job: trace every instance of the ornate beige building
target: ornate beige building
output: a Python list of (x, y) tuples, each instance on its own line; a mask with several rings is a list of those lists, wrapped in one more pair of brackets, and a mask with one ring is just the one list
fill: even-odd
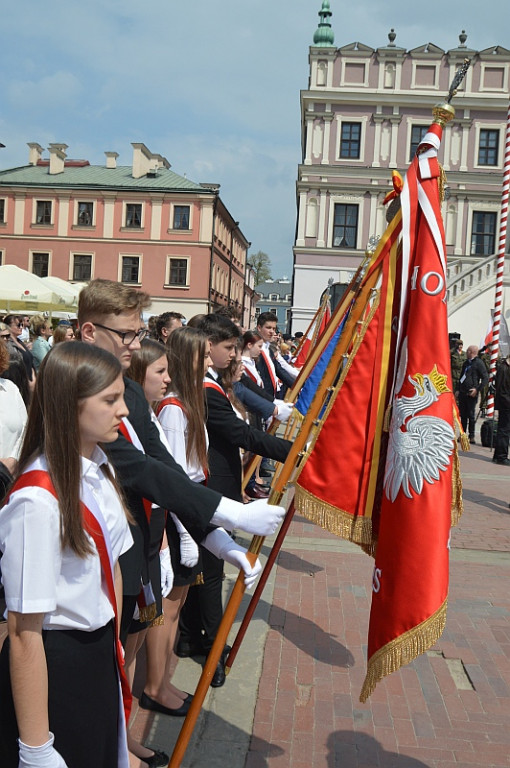
[(485, 331), (494, 301), (495, 259), (498, 243), (506, 115), (508, 103), (510, 51), (498, 45), (479, 52), (468, 47), (466, 33), (460, 34), (458, 47), (445, 51), (430, 42), (409, 51), (397, 45), (395, 31), (389, 32), (387, 45), (375, 49), (358, 42), (335, 48), (329, 1), (323, 0), (319, 24), (309, 56), (310, 69), (308, 89), (301, 92), (302, 154), (297, 183), (298, 216), (294, 254), (292, 331), (305, 330), (330, 279), (340, 285), (348, 283), (362, 257), (370, 235), (381, 235), (385, 228), (385, 209), (381, 204), (391, 184), (391, 168), (404, 173), (423, 134), (431, 121), (431, 108), (446, 95), (457, 68), (467, 56), (472, 62), (465, 80), (454, 100), (456, 117), (446, 128), (439, 158), (447, 174), (447, 196), (443, 209), (448, 257), (450, 331), (459, 331), (468, 342), (477, 343)]

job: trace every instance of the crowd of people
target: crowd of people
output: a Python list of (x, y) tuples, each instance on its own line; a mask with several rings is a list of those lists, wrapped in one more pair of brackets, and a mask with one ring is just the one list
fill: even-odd
[[(231, 308), (187, 319), (175, 311), (141, 321), (151, 298), (141, 291), (107, 280), (93, 280), (80, 293), (77, 330), (67, 321), (53, 329), (47, 318), (6, 315), (0, 325), (0, 498), (0, 563), (7, 615), (8, 636), (0, 653), (0, 766), (7, 768), (67, 768), (164, 766), (169, 756), (137, 742), (128, 731), (137, 652), (145, 645), (147, 675), (139, 706), (173, 717), (185, 717), (193, 696), (171, 683), (176, 656), (207, 656), (222, 618), (222, 580), (225, 560), (243, 572), (245, 585), (251, 587), (262, 569), (258, 560), (252, 566), (245, 549), (235, 541), (235, 529), (262, 536), (274, 533), (285, 511), (267, 502), (269, 478), (276, 462), (284, 462), (292, 444), (266, 430), (272, 418), (285, 423), (293, 407), (282, 398), (299, 373), (290, 360), (294, 350), (278, 334), (276, 316), (266, 312), (258, 317), (256, 330), (241, 329), (238, 316)], [(265, 458), (243, 491), (243, 464), (252, 453)], [(210, 685), (224, 685), (226, 645)]]

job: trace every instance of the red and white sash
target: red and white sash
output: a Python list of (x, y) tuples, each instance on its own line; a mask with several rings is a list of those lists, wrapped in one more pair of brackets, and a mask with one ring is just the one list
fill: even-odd
[(159, 402), (156, 408), (156, 416), (160, 416), (159, 415), (165, 406), (174, 405), (178, 407), (185, 413), (187, 412), (184, 406), (177, 397), (172, 396), (168, 396)]
[[(82, 482), (80, 497), (80, 505), (85, 530), (94, 542), (100, 561), (103, 586), (114, 612), (115, 642), (115, 651), (119, 681), (119, 717), (118, 768), (129, 768), (129, 758), (127, 748), (127, 729), (132, 703), (132, 696), (130, 686), (125, 673), (124, 664), (124, 652), (118, 636), (119, 619), (114, 584), (114, 566), (109, 533), (102, 513), (89, 488)], [(38, 459), (16, 481), (9, 495), (25, 487), (39, 487), (51, 494), (58, 501), (57, 495), (49, 474), (42, 466), (42, 460)]]
[(268, 370), (271, 380), (273, 388), (274, 393), (276, 394), (278, 390), (278, 379), (277, 379), (273, 362), (267, 349), (263, 347), (261, 351), (261, 355), (263, 358)]
[(205, 378), (203, 383), (204, 389), (213, 389), (219, 392), (228, 399), (228, 395), (218, 382), (214, 381), (214, 380), (209, 378)]

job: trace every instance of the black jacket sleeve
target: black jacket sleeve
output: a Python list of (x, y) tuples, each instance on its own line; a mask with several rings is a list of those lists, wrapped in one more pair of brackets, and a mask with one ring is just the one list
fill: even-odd
[[(274, 414), (275, 407), (271, 398), (263, 397), (262, 394), (264, 390), (258, 386), (247, 377), (242, 377), (240, 381), (234, 384), (234, 391), (236, 395), (246, 408), (249, 411), (256, 414), (265, 420), (270, 418)], [(251, 385), (256, 388), (256, 392)]]
[(146, 498), (164, 509), (170, 509), (180, 518), (183, 524), (192, 534), (200, 539), (206, 535), (208, 525), (221, 499), (220, 494), (190, 480), (180, 466), (176, 463), (160, 440), (157, 428), (152, 422), (146, 400), (140, 387), (126, 378), (125, 400), (129, 411), (129, 420), (139, 438), (145, 453), (139, 450), (121, 434), (115, 442), (105, 446), (106, 451), (114, 467), (121, 486), (128, 499), (128, 504), (138, 520), (140, 513), (141, 499)]

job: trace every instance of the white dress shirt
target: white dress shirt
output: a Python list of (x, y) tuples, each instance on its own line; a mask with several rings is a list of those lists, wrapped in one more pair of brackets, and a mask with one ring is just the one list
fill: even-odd
[(0, 378), (0, 458), (7, 458), (12, 457), (17, 459), (20, 451), (27, 417), (27, 413), (25, 405), (18, 388), (12, 381), (6, 379)]
[[(90, 539), (94, 553), (85, 557), (79, 557), (69, 548), (62, 549), (60, 542), (60, 514), (57, 500), (51, 493), (39, 487), (27, 487), (14, 492), (0, 512), (0, 549), (3, 553), (2, 562), (2, 582), (4, 586), (7, 609), (21, 613), (44, 613), (43, 628), (49, 629), (93, 631), (107, 624), (115, 615), (103, 583), (101, 563), (92, 539)], [(91, 460), (82, 457), (82, 483), (86, 484), (102, 512), (109, 533), (113, 563), (131, 547), (133, 542), (123, 507), (115, 489), (101, 468), (108, 463), (103, 451), (97, 446)], [(47, 465), (44, 457), (36, 459), (35, 468), (46, 469)]]
[[(156, 422), (162, 433), (161, 440), (174, 459), (184, 470), (190, 479), (195, 482), (203, 482), (206, 478), (203, 467), (200, 466), (196, 460), (188, 460), (186, 456), (186, 451), (188, 436), (188, 419), (183, 409), (177, 405), (169, 404), (164, 406), (158, 415)], [(204, 429), (206, 440), (206, 448), (208, 445), (208, 437), (206, 428), (204, 423)], [(175, 393), (171, 393), (167, 396), (179, 399)]]

